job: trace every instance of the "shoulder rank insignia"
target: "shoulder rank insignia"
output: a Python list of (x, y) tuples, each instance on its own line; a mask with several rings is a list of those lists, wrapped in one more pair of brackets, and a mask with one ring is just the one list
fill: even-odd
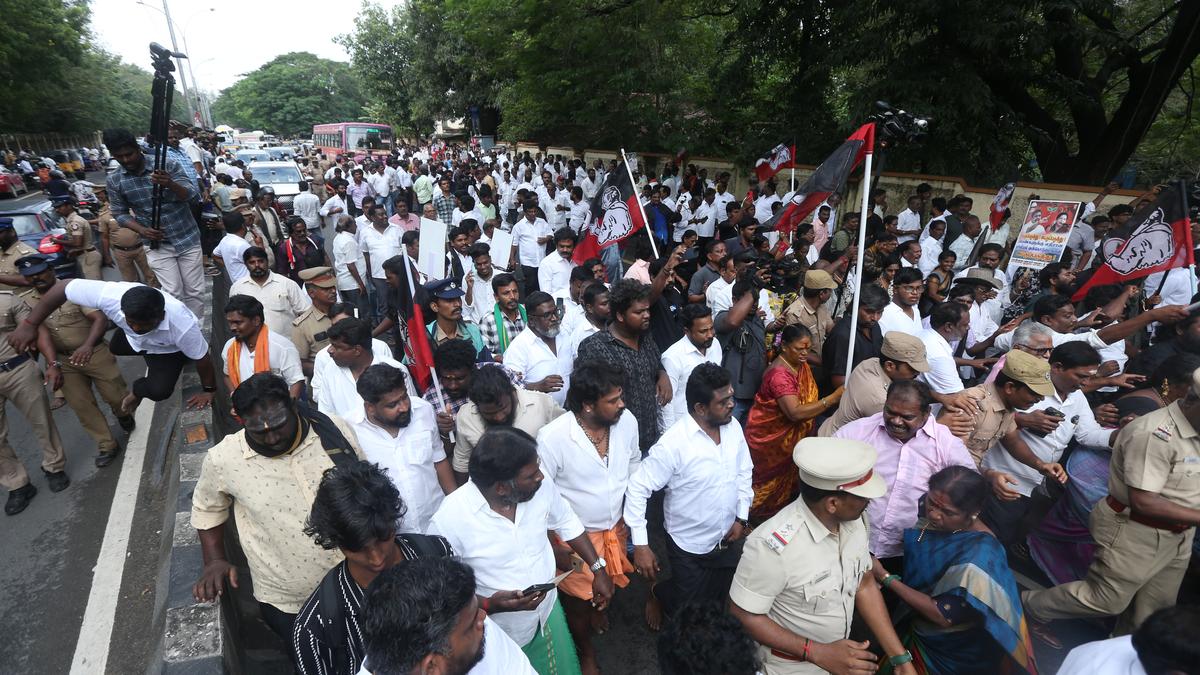
[(791, 523), (786, 523), (776, 530), (772, 531), (767, 539), (767, 547), (778, 553), (782, 551), (789, 543), (796, 530), (796, 526)]
[(1173, 431), (1170, 425), (1164, 425), (1159, 427), (1153, 432), (1153, 436), (1163, 441), (1170, 441), (1173, 433)]

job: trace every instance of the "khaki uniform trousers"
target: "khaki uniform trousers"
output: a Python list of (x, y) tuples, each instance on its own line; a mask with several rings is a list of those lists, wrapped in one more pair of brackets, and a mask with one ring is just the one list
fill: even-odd
[(42, 468), (49, 472), (62, 471), (65, 466), (65, 452), (57, 429), (51, 417), (42, 374), (31, 359), (10, 372), (0, 372), (0, 484), (11, 491), (29, 484), (30, 480), (25, 468), (8, 441), (9, 436), (6, 418), (5, 404), (9, 399), (27, 419), (42, 446), (43, 453)]
[[(144, 246), (139, 246), (137, 251), (126, 251), (113, 246), (110, 249), (113, 260), (121, 274), (123, 280), (129, 282), (137, 282), (142, 281), (147, 285), (158, 288), (159, 283), (155, 274), (148, 262)], [(139, 270), (142, 275), (139, 279)]]
[(1129, 521), (1128, 510), (1118, 515), (1104, 500), (1095, 506), (1090, 517), (1090, 529), (1097, 546), (1096, 554), (1084, 579), (1040, 591), (1030, 591), (1023, 594), (1023, 605), (1033, 619), (1044, 621), (1053, 619), (1120, 616), (1114, 632), (1116, 636), (1130, 634), (1154, 611), (1176, 604), (1177, 594), (1190, 560), (1194, 528), (1178, 534)]
[(128, 392), (127, 384), (118, 368), (116, 360), (105, 343), (101, 342), (94, 348), (91, 360), (85, 366), (77, 366), (62, 360), (63, 385), (61, 389), (69, 406), (73, 409), (85, 431), (97, 442), (99, 453), (110, 453), (118, 447), (107, 420), (98, 405), (92, 389), (93, 382), (103, 399), (116, 414), (124, 397)]
[(89, 280), (102, 280), (102, 256), (100, 252), (94, 249), (80, 254), (77, 259), (78, 264), (82, 277)]

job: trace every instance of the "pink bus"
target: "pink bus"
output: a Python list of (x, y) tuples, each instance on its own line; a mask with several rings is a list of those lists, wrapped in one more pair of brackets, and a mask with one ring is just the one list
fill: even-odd
[(356, 161), (360, 161), (368, 156), (388, 156), (392, 149), (392, 130), (389, 125), (357, 122), (342, 122), (317, 125), (313, 126), (312, 141), (317, 151), (331, 158), (337, 155), (353, 155)]

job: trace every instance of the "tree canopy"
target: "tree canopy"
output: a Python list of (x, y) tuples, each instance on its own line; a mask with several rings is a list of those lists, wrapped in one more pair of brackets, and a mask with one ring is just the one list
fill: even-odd
[(366, 100), (359, 85), (359, 78), (355, 77), (348, 64), (320, 58), (308, 52), (292, 52), (277, 57), (244, 77), (221, 93), (212, 104), (212, 111), (218, 122), (241, 128), (267, 130), (276, 134), (291, 136), (311, 133), (313, 124), (357, 120), (363, 117)]
[(797, 140), (801, 160), (816, 161), (873, 113), (876, 99), (933, 117), (933, 132), (922, 147), (897, 147), (888, 154), (888, 168), (959, 175), (981, 182), (1002, 182), (1021, 164), (1025, 175), (1058, 182), (1104, 184), (1133, 159), (1146, 176), (1167, 170), (1159, 154), (1138, 150), (1144, 138), (1189, 148), (1200, 144), (1200, 133), (1191, 126), (1191, 69), (1200, 54), (1200, 3), (1165, 0), (911, 0), (849, 0), (845, 2), (742, 0), (722, 6), (700, 1), (596, 0), (412, 0), (388, 11), (368, 4), (358, 16), (354, 33), (339, 37), (359, 71), (373, 73), (366, 87), (373, 113), (411, 131), (428, 132), (434, 119), (463, 117), (470, 107), (498, 112), (501, 136), (582, 147), (626, 147), (673, 152), (684, 146), (694, 154), (717, 153), (747, 162), (777, 142)]

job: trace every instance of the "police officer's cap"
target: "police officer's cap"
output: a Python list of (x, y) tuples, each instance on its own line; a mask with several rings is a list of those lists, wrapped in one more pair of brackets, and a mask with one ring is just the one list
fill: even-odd
[(15, 229), (14, 220), (10, 217), (0, 217), (0, 229)]
[(874, 448), (865, 442), (847, 439), (818, 437), (803, 438), (797, 443), (793, 452), (793, 461), (798, 467), (800, 480), (811, 487), (832, 491), (843, 491), (863, 498), (872, 499), (882, 497), (887, 491), (886, 483), (874, 470), (877, 454)]
[(464, 297), (465, 293), (461, 289), (458, 283), (453, 279), (448, 278), (430, 282), (425, 286), (427, 291), (434, 297), (441, 299), (452, 299)]
[(32, 276), (46, 271), (49, 267), (49, 262), (44, 256), (38, 255), (29, 255), (17, 259), (14, 264), (18, 272), (23, 276)]

